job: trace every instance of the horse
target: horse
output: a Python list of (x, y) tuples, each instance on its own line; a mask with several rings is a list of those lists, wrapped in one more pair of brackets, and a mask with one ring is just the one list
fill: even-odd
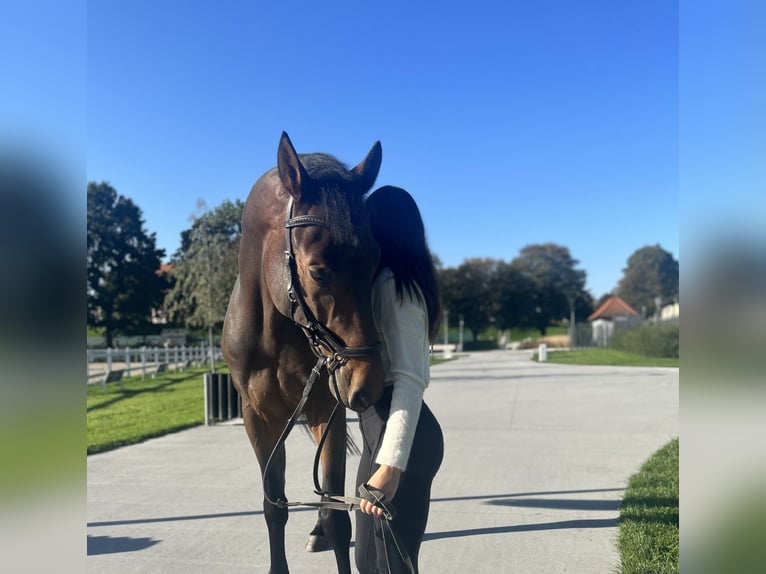
[[(269, 536), (271, 574), (288, 573), (285, 551), (285, 527), (288, 517), (285, 484), (286, 454), (280, 435), (301, 407), (314, 439), (321, 445), (322, 494), (344, 494), (347, 430), (344, 416), (328, 422), (336, 405), (360, 412), (377, 401), (383, 393), (384, 373), (371, 306), (371, 285), (380, 256), (365, 214), (364, 197), (376, 180), (382, 159), (381, 142), (376, 142), (364, 160), (351, 170), (328, 153), (297, 154), (287, 134), (283, 132), (277, 149), (277, 164), (254, 183), (243, 209), (238, 274), (225, 316), (221, 347), (235, 387), (241, 397), (244, 426), (263, 476), (263, 508)], [(321, 532), (334, 553), (339, 573), (351, 573), (349, 554), (352, 523), (347, 512), (320, 507), (315, 533)]]

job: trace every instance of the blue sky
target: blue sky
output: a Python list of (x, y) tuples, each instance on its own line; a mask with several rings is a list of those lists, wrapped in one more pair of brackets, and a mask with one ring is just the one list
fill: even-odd
[(483, 2), (462, 3), (400, 2), (188, 2), (131, 0), (87, 3), (87, 180), (108, 181), (143, 210), (147, 229), (156, 232), (159, 246), (173, 253), (199, 198), (212, 208), (226, 199), (245, 199), (255, 179), (276, 163), (276, 148), (282, 129), (288, 132), (299, 152), (325, 151), (352, 165), (362, 159), (376, 139), (383, 144), (383, 162), (377, 185), (392, 184), (408, 188), (421, 207), (432, 249), (448, 267), (474, 256), (512, 260), (525, 245), (551, 241), (567, 246), (587, 274), (590, 291), (597, 297), (617, 286), (628, 257), (639, 247), (658, 243), (678, 258), (678, 5), (664, 0), (641, 2)]

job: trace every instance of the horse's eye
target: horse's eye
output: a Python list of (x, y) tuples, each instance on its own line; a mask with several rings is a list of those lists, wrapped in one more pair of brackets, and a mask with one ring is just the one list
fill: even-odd
[(311, 266), (309, 269), (309, 273), (311, 277), (317, 284), (321, 286), (325, 286), (329, 284), (331, 278), (329, 270), (327, 268), (316, 266)]

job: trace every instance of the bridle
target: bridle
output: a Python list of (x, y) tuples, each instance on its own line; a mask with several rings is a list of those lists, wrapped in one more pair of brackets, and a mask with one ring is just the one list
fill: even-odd
[[(292, 232), (293, 228), (314, 226), (329, 227), (326, 218), (312, 215), (293, 216), (293, 198), (289, 202), (285, 225), (285, 261), (288, 276), (287, 295), (289, 303), (288, 316), (304, 333), (317, 360), (307, 380), (300, 400), (268, 458), (262, 472), (264, 499), (273, 506), (284, 509), (296, 506), (304, 506), (342, 510), (350, 512), (360, 508), (361, 498), (337, 495), (323, 491), (319, 483), (318, 470), (322, 449), (330, 428), (342, 401), (335, 372), (352, 358), (371, 356), (380, 352), (381, 343), (357, 347), (348, 347), (329, 329), (318, 321), (306, 303), (301, 291), (293, 245)], [(266, 475), (273, 458), (284, 443), (302, 413), (314, 385), (320, 376), (323, 368), (327, 370), (334, 387), (336, 402), (319, 441), (315, 455), (313, 470), (314, 492), (322, 498), (319, 502), (289, 502), (284, 499), (272, 500), (266, 492)], [(386, 504), (383, 521), (397, 550), (410, 571), (414, 573), (414, 568), (406, 549), (391, 526), (395, 513), (392, 506)], [(298, 309), (303, 314), (304, 323), (295, 316)], [(369, 494), (366, 483), (359, 488)]]
[[(345, 346), (335, 334), (317, 320), (307, 305), (301, 291), (293, 245), (292, 230), (297, 227), (307, 227), (312, 226), (329, 227), (327, 220), (321, 217), (312, 215), (304, 215), (293, 217), (293, 198), (289, 202), (287, 218), (285, 222), (285, 261), (288, 273), (287, 295), (290, 304), (288, 317), (303, 331), (309, 341), (312, 352), (319, 358), (325, 358), (324, 366), (333, 377), (336, 370), (347, 363), (348, 359), (369, 356), (376, 354), (380, 351), (381, 345), (379, 341), (372, 345), (356, 347)], [(301, 311), (306, 323), (300, 322), (296, 315), (297, 310)], [(341, 400), (336, 381), (334, 381), (337, 400)]]

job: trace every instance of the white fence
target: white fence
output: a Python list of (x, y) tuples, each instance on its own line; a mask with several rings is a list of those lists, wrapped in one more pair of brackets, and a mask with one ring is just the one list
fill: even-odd
[(141, 375), (142, 380), (148, 375), (153, 376), (157, 373), (169, 369), (180, 370), (190, 365), (209, 363), (211, 352), (217, 362), (221, 357), (221, 348), (202, 345), (194, 346), (122, 348), (92, 349), (87, 350), (87, 383), (103, 383), (108, 374), (121, 369), (125, 377)]

